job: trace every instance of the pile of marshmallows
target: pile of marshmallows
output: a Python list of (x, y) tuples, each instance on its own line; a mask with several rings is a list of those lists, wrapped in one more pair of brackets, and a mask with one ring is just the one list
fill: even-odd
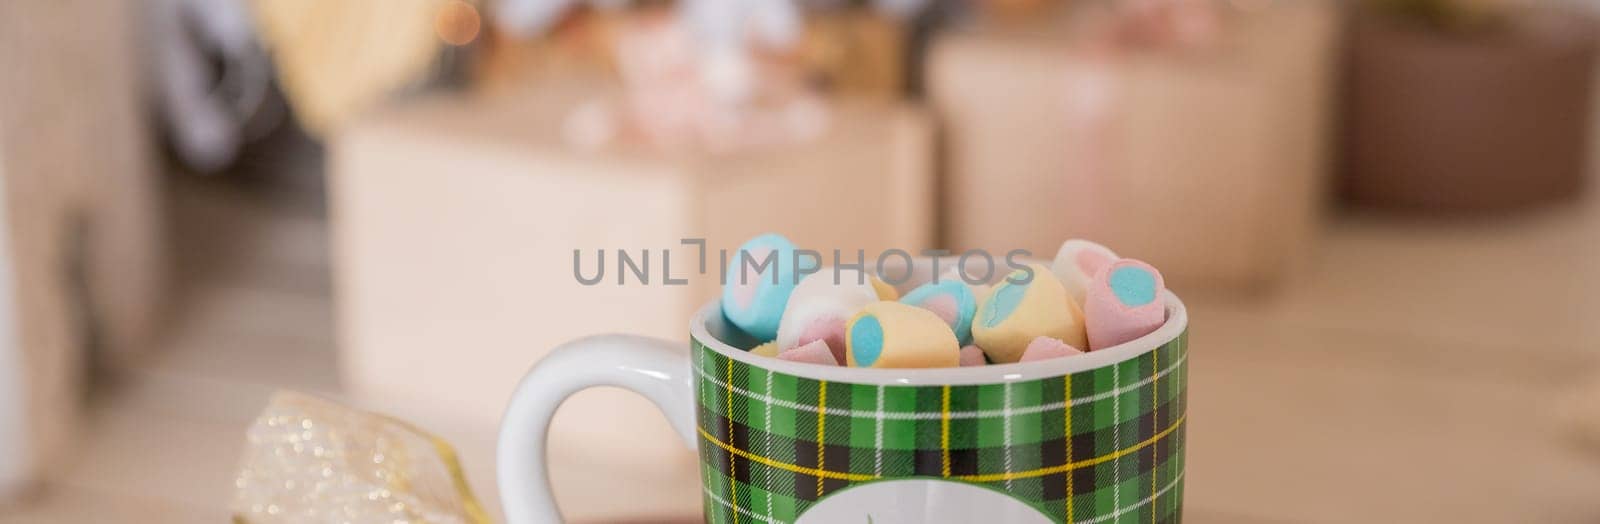
[(1024, 362), (1076, 355), (1121, 344), (1153, 332), (1165, 322), (1162, 275), (1152, 266), (1137, 260), (1120, 258), (1100, 244), (1078, 239), (1065, 241), (1051, 267), (1031, 263), (993, 286), (966, 283), (955, 268), (903, 296), (875, 276), (851, 268), (820, 268), (796, 281), (796, 265), (795, 246), (781, 235), (765, 234), (742, 245), (739, 254), (759, 261), (772, 255), (773, 264), (755, 269), (744, 263), (725, 277), (721, 310), (728, 321), (756, 339), (767, 341), (749, 350), (758, 355), (812, 364), (874, 368), (933, 368)]

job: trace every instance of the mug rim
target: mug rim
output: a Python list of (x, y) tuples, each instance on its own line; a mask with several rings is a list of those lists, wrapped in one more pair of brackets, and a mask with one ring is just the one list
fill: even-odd
[(863, 368), (794, 362), (755, 355), (735, 347), (711, 334), (708, 322), (721, 316), (720, 299), (711, 301), (699, 309), (689, 322), (692, 341), (735, 361), (772, 371), (813, 380), (861, 384), (918, 386), (935, 385), (972, 385), (1027, 381), (1057, 377), (1111, 366), (1153, 351), (1173, 341), (1186, 332), (1188, 325), (1187, 310), (1182, 301), (1169, 290), (1163, 290), (1162, 296), (1168, 317), (1160, 328), (1140, 338), (1118, 345), (1073, 356), (1025, 363), (991, 364), (982, 366), (939, 368)]

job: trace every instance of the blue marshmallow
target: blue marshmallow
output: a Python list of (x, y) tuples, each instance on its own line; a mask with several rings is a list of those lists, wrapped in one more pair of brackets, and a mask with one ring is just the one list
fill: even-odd
[(724, 277), (721, 305), (725, 318), (746, 333), (764, 341), (775, 339), (788, 300), (798, 281), (797, 273), (813, 272), (816, 268), (816, 259), (797, 260), (795, 244), (779, 234), (767, 233), (756, 237), (744, 243), (730, 257)]
[(948, 324), (962, 346), (972, 343), (971, 327), (972, 321), (977, 309), (977, 300), (970, 287), (959, 280), (942, 279), (935, 283), (929, 283), (919, 287), (904, 296), (900, 301), (905, 304), (919, 307), (933, 312)]

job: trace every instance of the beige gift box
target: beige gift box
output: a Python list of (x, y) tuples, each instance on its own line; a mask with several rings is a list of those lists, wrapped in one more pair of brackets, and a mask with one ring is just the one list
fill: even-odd
[(1067, 237), (1089, 238), (1160, 267), (1172, 286), (1252, 288), (1272, 283), (1290, 272), (1307, 248), (1321, 206), (1335, 13), (1324, 3), (1298, 3), (1226, 15), (1217, 41), (1203, 49), (1130, 49), (1104, 60), (1072, 42), (1064, 27), (1048, 32), (980, 29), (949, 35), (935, 44), (930, 67), (930, 93), (945, 129), (948, 148), (943, 228), (951, 248), (1024, 249), (1049, 258)]
[[(854, 250), (923, 249), (931, 245), (932, 180), (930, 123), (915, 109), (884, 103), (836, 103), (826, 132), (815, 141), (718, 155), (666, 154), (635, 148), (586, 151), (567, 146), (559, 131), (574, 97), (564, 94), (516, 99), (434, 98), (386, 111), (341, 131), (331, 142), (330, 199), (343, 378), (353, 394), (380, 404), (402, 419), (463, 421), (493, 430), (518, 379), (553, 346), (585, 335), (624, 332), (686, 341), (690, 313), (720, 292), (716, 254), (764, 231), (781, 232), (805, 248)], [(600, 462), (638, 464), (645, 468), (682, 468), (693, 457), (644, 399), (612, 389), (577, 394), (557, 415), (551, 440), (553, 454), (583, 453)], [(635, 262), (649, 249), (650, 285), (641, 285), (630, 271), (625, 285), (618, 285), (616, 249), (626, 250)], [(574, 274), (574, 250), (580, 250), (583, 277), (593, 276), (599, 249), (606, 250), (606, 279), (593, 287), (580, 284)], [(699, 274), (698, 247), (680, 243), (680, 239), (706, 238), (708, 274)], [(687, 285), (663, 286), (663, 250), (671, 250), (670, 274)]]

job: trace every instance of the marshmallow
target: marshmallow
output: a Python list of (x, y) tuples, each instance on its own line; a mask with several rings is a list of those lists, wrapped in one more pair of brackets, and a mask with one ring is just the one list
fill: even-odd
[(866, 306), (850, 321), (847, 333), (847, 363), (854, 367), (889, 368), (916, 368), (957, 367), (960, 361), (960, 346), (944, 321), (930, 311), (897, 302), (883, 301)]
[(1082, 354), (1084, 352), (1060, 340), (1044, 336), (1040, 336), (1034, 339), (1023, 352), (1019, 362), (1028, 362), (1063, 357)]
[[(727, 320), (748, 334), (761, 340), (775, 339), (784, 309), (797, 280), (796, 273), (810, 270), (815, 267), (815, 259), (797, 260), (796, 247), (782, 235), (768, 233), (749, 240), (736, 251), (728, 262), (721, 302), (723, 314)], [(764, 262), (769, 262), (758, 274), (751, 265), (759, 266)], [(752, 264), (744, 264), (746, 252)]]
[(906, 304), (923, 308), (935, 313), (949, 326), (960, 344), (966, 345), (971, 343), (971, 322), (977, 308), (977, 302), (967, 285), (959, 281), (943, 280), (936, 283), (924, 284), (909, 293), (899, 301)]
[(1052, 271), (1060, 280), (1068, 293), (1079, 306), (1084, 305), (1086, 292), (1097, 271), (1120, 257), (1104, 246), (1087, 240), (1071, 239), (1062, 244), (1052, 265)]
[(777, 355), (777, 359), (789, 361), (831, 366), (839, 366), (838, 362), (825, 341), (817, 340), (796, 348), (790, 349)]
[(981, 303), (991, 290), (991, 286), (985, 283), (979, 283), (975, 284), (967, 282), (962, 275), (960, 266), (948, 268), (937, 277), (937, 282), (952, 281), (959, 282), (967, 286), (972, 293), (976, 301)]
[(891, 301), (899, 299), (899, 291), (891, 285), (882, 280), (876, 276), (869, 276), (870, 282), (877, 294), (879, 300)]
[(1144, 262), (1131, 259), (1121, 259), (1110, 264), (1097, 273), (1088, 290), (1084, 310), (1089, 348), (1095, 350), (1113, 346), (1137, 339), (1158, 329), (1165, 321), (1165, 303), (1160, 299), (1164, 286), (1164, 279), (1158, 270)]
[(844, 362), (844, 334), (848, 322), (862, 307), (880, 301), (880, 291), (874, 280), (859, 270), (840, 268), (826, 268), (805, 277), (793, 290), (783, 313), (776, 336), (777, 345), (785, 350), (801, 346), (816, 340), (826, 340), (833, 350), (837, 361)]
[(814, 341), (821, 341), (827, 343), (834, 353), (835, 361), (844, 362), (845, 336), (849, 319), (859, 308), (839, 309), (841, 314), (822, 316), (816, 318), (802, 330), (790, 345), (781, 347), (793, 348), (808, 344)]
[(981, 348), (973, 345), (964, 346), (960, 351), (959, 364), (961, 367), (982, 366), (987, 364), (984, 354)]
[(779, 353), (779, 347), (776, 341), (769, 341), (748, 350), (752, 354), (767, 357), (777, 357)]
[(1040, 264), (1029, 264), (1033, 276), (1024, 283), (1014, 283), (1026, 277), (1026, 271), (1021, 269), (1013, 272), (994, 289), (979, 307), (972, 324), (972, 333), (976, 343), (994, 363), (1010, 363), (1017, 362), (1029, 344), (1037, 337), (1044, 336), (1058, 339), (1076, 347), (1087, 347), (1082, 309), (1069, 298), (1060, 280), (1047, 268)]

